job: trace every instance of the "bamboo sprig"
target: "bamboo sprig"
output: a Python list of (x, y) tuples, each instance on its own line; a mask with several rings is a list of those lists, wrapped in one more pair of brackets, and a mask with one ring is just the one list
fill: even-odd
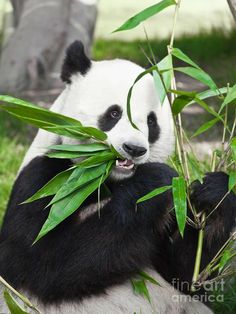
[(3, 285), (9, 290), (16, 296), (26, 305), (30, 308), (34, 310), (36, 312), (40, 314), (42, 314), (26, 297), (21, 294), (16, 290), (7, 282), (3, 279), (4, 278), (0, 276), (0, 281), (2, 284)]

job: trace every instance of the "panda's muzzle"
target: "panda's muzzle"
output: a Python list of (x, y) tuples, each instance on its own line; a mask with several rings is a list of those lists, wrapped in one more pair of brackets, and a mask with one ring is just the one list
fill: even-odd
[(122, 147), (123, 147), (124, 151), (130, 155), (132, 157), (140, 157), (146, 154), (147, 150), (145, 147), (141, 146), (134, 145), (129, 143), (124, 143)]

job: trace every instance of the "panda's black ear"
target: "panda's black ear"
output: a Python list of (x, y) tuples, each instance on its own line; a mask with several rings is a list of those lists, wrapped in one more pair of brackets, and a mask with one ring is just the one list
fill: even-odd
[(78, 41), (75, 41), (67, 48), (66, 55), (64, 62), (62, 66), (61, 77), (62, 81), (66, 82), (67, 83), (71, 83), (71, 77), (73, 74), (80, 73), (83, 75), (88, 71), (91, 66), (91, 60), (86, 56), (82, 42)]

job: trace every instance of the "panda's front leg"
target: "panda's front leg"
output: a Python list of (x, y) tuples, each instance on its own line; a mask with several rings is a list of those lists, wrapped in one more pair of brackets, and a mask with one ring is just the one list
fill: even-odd
[[(129, 279), (139, 271), (151, 265), (158, 248), (154, 231), (155, 222), (158, 221), (162, 227), (172, 205), (170, 190), (142, 204), (136, 208), (136, 200), (155, 188), (159, 186), (170, 185), (175, 172), (163, 164), (148, 164), (139, 167), (131, 178), (112, 184), (112, 198), (101, 210), (100, 217), (96, 212), (81, 222), (77, 219), (71, 224), (62, 223), (61, 227), (46, 236), (32, 247), (31, 252), (37, 265), (38, 270), (42, 275), (42, 284), (36, 278), (31, 280), (29, 289), (45, 301), (51, 302), (64, 299), (80, 298), (94, 294), (104, 292), (106, 288)], [(43, 275), (44, 269), (50, 269), (54, 271), (48, 271), (43, 283)], [(46, 260), (39, 257), (46, 256)]]
[[(236, 196), (233, 191), (228, 192), (228, 183), (229, 179), (228, 175), (222, 172), (213, 172), (206, 175), (202, 184), (198, 181), (192, 184), (191, 202), (199, 213), (205, 213), (206, 219), (204, 231), (204, 236), (203, 249), (201, 263), (201, 270), (203, 270), (208, 264), (229, 238), (235, 227), (236, 223)], [(188, 225), (187, 224), (183, 240), (177, 231), (173, 239), (173, 259), (174, 279), (180, 282), (187, 282), (191, 283), (196, 253), (199, 230)], [(187, 286), (182, 285), (184, 292), (189, 292), (186, 288)]]

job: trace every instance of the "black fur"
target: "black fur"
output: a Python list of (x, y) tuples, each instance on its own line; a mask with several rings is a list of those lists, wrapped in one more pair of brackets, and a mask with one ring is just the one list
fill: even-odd
[(79, 41), (74, 41), (68, 48), (66, 52), (66, 56), (62, 67), (61, 76), (62, 81), (63, 81), (69, 84), (71, 83), (71, 76), (74, 74), (79, 73), (83, 75), (87, 73), (91, 66), (91, 61), (86, 55), (84, 51), (84, 47), (82, 43)]
[(148, 137), (149, 143), (153, 143), (158, 140), (158, 139), (160, 135), (160, 128), (158, 124), (156, 115), (153, 111), (151, 112), (150, 112), (147, 118), (147, 122), (149, 130), (149, 135)]
[[(117, 123), (121, 118), (122, 116), (122, 110), (120, 106), (116, 105), (111, 105), (106, 111), (106, 112), (99, 117), (98, 122), (99, 129), (100, 129), (103, 131), (110, 131)], [(117, 117), (112, 117), (111, 112), (115, 111), (118, 113)]]
[[(171, 282), (172, 278), (179, 278), (183, 280), (190, 280), (196, 246), (197, 230), (187, 227), (184, 239), (180, 238), (171, 209), (173, 207), (171, 191), (166, 192), (147, 201), (139, 204), (137, 210), (135, 204), (137, 199), (157, 187), (171, 184), (172, 178), (177, 174), (165, 164), (151, 163), (138, 166), (134, 176), (120, 182), (107, 182), (112, 194), (110, 201), (101, 209), (101, 219), (96, 212), (83, 221), (79, 221), (79, 213), (76, 212), (33, 246), (31, 245), (39, 231), (48, 214), (48, 210), (42, 210), (50, 199), (44, 199), (31, 204), (17, 205), (38, 189), (57, 173), (70, 166), (70, 161), (64, 161), (42, 157), (38, 157), (22, 170), (14, 186), (0, 236), (0, 274), (16, 288), (23, 288), (32, 292), (45, 302), (55, 302), (65, 300), (79, 300), (86, 296), (103, 293), (105, 289), (129, 279), (140, 270), (153, 265), (162, 276)], [(212, 221), (206, 229), (207, 234), (215, 233), (214, 241), (207, 242), (204, 251), (204, 261), (202, 266), (214, 256), (219, 247), (227, 238), (232, 228), (236, 213), (236, 196), (231, 193), (212, 217)], [(209, 200), (207, 208), (211, 209), (227, 188), (227, 176), (221, 173), (207, 175), (203, 185), (198, 185), (194, 188), (193, 199), (199, 209), (205, 208), (205, 199)], [(214, 222), (220, 216), (222, 223), (219, 227), (222, 232), (216, 232)], [(96, 194), (85, 202), (88, 203), (96, 201)]]

